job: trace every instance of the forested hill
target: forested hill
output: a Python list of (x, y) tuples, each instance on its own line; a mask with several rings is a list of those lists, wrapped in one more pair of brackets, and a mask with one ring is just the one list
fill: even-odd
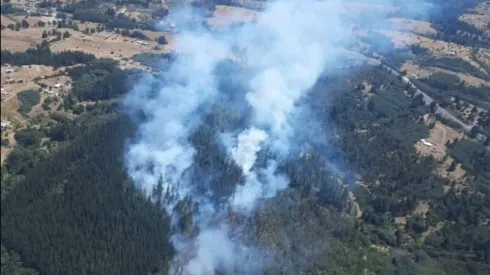
[[(168, 222), (163, 212), (140, 193), (128, 179), (123, 169), (122, 156), (125, 139), (132, 133), (132, 127), (125, 118), (113, 113), (87, 117), (87, 125), (80, 126), (82, 134), (52, 155), (44, 157), (26, 171), (25, 176), (17, 180), (15, 186), (2, 201), (2, 217), (1, 231), (2, 243), (8, 248), (18, 252), (26, 265), (35, 269), (41, 274), (129, 274), (153, 274), (165, 271), (173, 249), (168, 240)], [(13, 165), (21, 165), (21, 159), (17, 163), (9, 162), (9, 169), (14, 169)], [(82, 119), (73, 123), (82, 123)], [(2, 254), (2, 271), (4, 267)]]
[[(433, 158), (418, 156), (412, 144), (431, 130), (420, 118), (431, 110), (416, 97), (409, 99), (403, 91), (404, 83), (381, 68), (366, 66), (348, 77), (342, 75), (323, 78), (312, 90), (310, 104), (324, 125), (335, 126), (326, 137), (336, 150), (314, 152), (284, 164), (281, 169), (292, 179), (290, 188), (266, 204), (264, 208), (247, 227), (250, 240), (266, 248), (273, 248), (280, 257), (277, 264), (268, 270), (269, 274), (284, 272), (319, 274), (353, 274), (367, 270), (369, 274), (488, 274), (490, 236), (485, 224), (490, 216), (490, 205), (482, 196), (488, 196), (488, 155), (482, 154), (472, 141), (455, 142), (450, 150), (457, 160), (469, 166), (475, 192), (458, 193), (454, 183), (433, 173), (437, 164)], [(2, 268), (12, 268), (18, 272), (31, 268), (42, 274), (166, 274), (173, 249), (169, 241), (169, 225), (165, 213), (136, 190), (123, 169), (122, 157), (125, 141), (133, 132), (133, 125), (118, 113), (117, 102), (98, 103), (72, 121), (59, 114), (50, 116), (53, 121), (44, 132), (34, 129), (25, 130), (18, 138), (20, 143), (3, 167), (6, 177), (2, 181), (2, 241), (6, 263)], [(196, 157), (198, 171), (227, 171), (215, 187), (217, 194), (229, 195), (240, 174), (225, 161), (213, 138), (213, 133), (233, 119), (222, 114), (226, 109), (218, 108), (206, 127), (198, 129), (191, 139), (198, 150)], [(345, 168), (358, 172), (364, 184), (352, 186), (356, 204), (348, 198), (345, 187), (340, 186), (325, 172), (323, 158), (335, 159), (341, 157), (345, 162)], [(51, 143), (59, 145), (46, 154), (43, 137), (51, 138)], [(363, 82), (367, 80), (375, 86), (366, 97)], [(429, 205), (428, 212), (417, 214), (417, 208), (427, 201)], [(183, 214), (181, 225), (184, 229), (193, 221)], [(394, 221), (400, 216), (408, 220), (402, 227)], [(190, 210), (181, 205), (183, 213)]]
[[(418, 33), (410, 33), (416, 43), (404, 44), (406, 29), (389, 30), (359, 26), (359, 38), (344, 50), (363, 60), (339, 57), (335, 68), (326, 71), (298, 103), (308, 118), (302, 120), (294, 137), (302, 143), (286, 158), (272, 157), (279, 172), (288, 178), (289, 185), (272, 198), (262, 199), (251, 216), (222, 207), (246, 180), (246, 175), (223, 147), (222, 133), (236, 133), (250, 121), (249, 105), (244, 104), (256, 67), (238, 59), (221, 61), (214, 70), (221, 98), (211, 106), (206, 105), (198, 127), (192, 128), (187, 141), (195, 150), (192, 165), (185, 170), (185, 178), (216, 205), (226, 210), (215, 218), (230, 227), (232, 237), (259, 249), (269, 256), (261, 274), (274, 275), (486, 275), (490, 274), (490, 140), (477, 140), (478, 132), (490, 137), (490, 33), (476, 25), (490, 6), (475, 7), (481, 0), (429, 0), (443, 11), (431, 18), (405, 18), (405, 10), (388, 15), (392, 21), (412, 24)], [(47, 17), (28, 13), (17, 7), (25, 3), (3, 0), (2, 20), (18, 20), (2, 27), (1, 73), (9, 71), (9, 78), (2, 78), (2, 89), (1, 274), (80, 275), (174, 275), (169, 270), (177, 254), (171, 238), (177, 232), (194, 240), (201, 229), (195, 219), (200, 205), (188, 196), (177, 203), (170, 223), (169, 215), (161, 206), (175, 194), (163, 190), (163, 177), (150, 197), (139, 190), (126, 172), (123, 157), (137, 126), (127, 116), (121, 102), (143, 74), (153, 74), (148, 100), (158, 96), (158, 90), (175, 79), (166, 74), (172, 63), (186, 55), (176, 53), (174, 48), (180, 33), (155, 32), (155, 23), (170, 12), (159, 0), (63, 1), (43, 0), (36, 3), (38, 9), (57, 8), (58, 25), (41, 22)], [(213, 32), (212, 19), (250, 10), (216, 5), (243, 2), (206, 0), (192, 3), (195, 9), (204, 4), (215, 13), (202, 24), (206, 30)], [(465, 133), (452, 121), (436, 113), (438, 106), (473, 128)], [(270, 152), (262, 149), (258, 154), (254, 169), (264, 167)], [(398, 75), (364, 61), (363, 56), (390, 65)], [(430, 105), (410, 83), (414, 83), (423, 93), (434, 100)], [(211, 275), (244, 275), (220, 270)], [(153, 117), (141, 111), (138, 122)], [(22, 49), (15, 48), (32, 40), (34, 44)], [(243, 46), (239, 38), (232, 54)], [(229, 26), (231, 31), (242, 23), (235, 22)], [(11, 123), (4, 128), (4, 119)]]

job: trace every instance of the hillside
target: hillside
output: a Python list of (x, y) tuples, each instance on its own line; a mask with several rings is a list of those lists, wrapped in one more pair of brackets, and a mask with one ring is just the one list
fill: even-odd
[(36, 1), (3, 1), (1, 5), (1, 56), (2, 274), (168, 274), (175, 275), (242, 274), (490, 274), (490, 1), (430, 0), (428, 6), (397, 1), (254, 1)]

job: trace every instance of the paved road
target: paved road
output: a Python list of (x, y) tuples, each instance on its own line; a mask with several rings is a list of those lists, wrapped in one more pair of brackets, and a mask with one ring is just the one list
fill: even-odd
[[(347, 51), (347, 54), (358, 57), (358, 58), (366, 60), (369, 63), (375, 65), (382, 65), (385, 69), (391, 73), (396, 76), (401, 76), (403, 81), (408, 84), (416, 91), (414, 95), (422, 95), (423, 100), (425, 104), (430, 105), (434, 100), (429, 96), (421, 90), (407, 77), (403, 76), (395, 69), (387, 65), (376, 59), (368, 57), (359, 53), (355, 52)], [(461, 126), (463, 130), (467, 133), (471, 131), (472, 127), (476, 125), (476, 120), (472, 125), (468, 125), (452, 114), (443, 108), (441, 106), (437, 105), (436, 113), (441, 115), (441, 116), (454, 122)], [(485, 139), (485, 136), (478, 134), (478, 139)]]

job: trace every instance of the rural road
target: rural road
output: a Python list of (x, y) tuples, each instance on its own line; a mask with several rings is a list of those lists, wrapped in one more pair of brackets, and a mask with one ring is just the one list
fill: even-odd
[(441, 139), (440, 145), (441, 143), (444, 147), (446, 140), (446, 130), (442, 127), (441, 126), (436, 124), (435, 126), (441, 130), (442, 130), (443, 134), (442, 141)]
[[(350, 55), (355, 56), (366, 61), (371, 64), (376, 65), (381, 65), (388, 71), (392, 74), (396, 76), (401, 76), (403, 81), (411, 86), (415, 91), (415, 95), (422, 95), (423, 100), (426, 105), (430, 105), (434, 100), (429, 96), (417, 87), (408, 77), (402, 76), (400, 72), (393, 68), (383, 63), (379, 60), (371, 58), (359, 53), (350, 51), (345, 52)], [(441, 116), (454, 122), (461, 126), (463, 130), (467, 133), (471, 131), (472, 127), (476, 125), (476, 121), (473, 125), (468, 125), (440, 106), (436, 105), (437, 106), (436, 113), (441, 115)], [(479, 134), (478, 138), (485, 138), (483, 135)]]

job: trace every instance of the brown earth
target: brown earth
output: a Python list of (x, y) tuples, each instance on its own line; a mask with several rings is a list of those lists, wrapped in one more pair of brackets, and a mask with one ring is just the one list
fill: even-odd
[(487, 27), (490, 21), (490, 4), (489, 2), (479, 3), (476, 7), (471, 10), (471, 13), (461, 15), (459, 19), (460, 20), (469, 24), (473, 25), (478, 28), (482, 30), (489, 31)]
[(458, 76), (460, 80), (465, 81), (466, 84), (476, 87), (480, 87), (481, 85), (490, 86), (490, 82), (474, 76), (467, 74), (460, 73), (452, 71), (445, 69), (434, 67), (422, 67), (418, 65), (413, 63), (412, 61), (408, 61), (402, 65), (401, 70), (406, 71), (409, 77), (422, 78), (428, 77), (433, 74), (437, 72), (441, 72), (453, 75)]
[(43, 39), (41, 37), (43, 29), (41, 28), (29, 28), (25, 29), (21, 29), (20, 31), (13, 31), (9, 29), (5, 29), (1, 31), (1, 50), (9, 50), (15, 52), (19, 52), (24, 51), (31, 47), (41, 43)]
[(259, 13), (258, 11), (251, 10), (246, 8), (217, 5), (214, 13), (213, 17), (208, 19), (207, 23), (215, 27), (221, 27), (229, 25), (233, 23), (252, 21), (258, 17)]
[(445, 143), (449, 140), (459, 139), (463, 138), (464, 134), (460, 133), (449, 127), (439, 122), (435, 122), (435, 126), (431, 129), (429, 137), (424, 139), (435, 146), (430, 146), (424, 145), (422, 141), (418, 141), (415, 145), (415, 148), (418, 153), (422, 155), (431, 155), (437, 160), (442, 160), (446, 154), (446, 148)]

